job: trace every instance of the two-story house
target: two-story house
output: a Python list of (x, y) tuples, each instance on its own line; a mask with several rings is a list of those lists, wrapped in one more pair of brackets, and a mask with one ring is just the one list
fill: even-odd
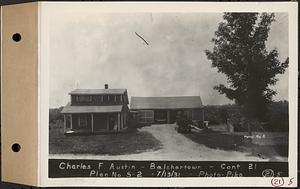
[(127, 93), (127, 89), (109, 89), (107, 83), (104, 89), (77, 89), (69, 93), (71, 100), (71, 102), (66, 105), (61, 112), (64, 116), (64, 131), (66, 134), (77, 133), (86, 133), (109, 132), (118, 131), (122, 130), (126, 128), (129, 110), (128, 106), (129, 102)]

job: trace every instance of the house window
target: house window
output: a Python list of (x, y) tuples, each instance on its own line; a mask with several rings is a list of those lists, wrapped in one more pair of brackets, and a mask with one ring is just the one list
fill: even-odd
[(103, 100), (103, 102), (108, 102), (108, 98), (109, 100), (108, 95), (104, 95)]
[(109, 102), (114, 102), (115, 100), (115, 96), (114, 95), (110, 95), (109, 98)]
[(92, 100), (92, 96), (88, 96), (82, 95), (84, 96), (76, 96), (76, 101), (79, 102), (91, 102)]
[(138, 112), (138, 116), (140, 124), (141, 123), (152, 123), (154, 120), (154, 112), (151, 110), (142, 110)]
[(88, 126), (87, 117), (88, 116), (82, 116), (82, 115), (78, 117), (78, 126), (84, 128)]

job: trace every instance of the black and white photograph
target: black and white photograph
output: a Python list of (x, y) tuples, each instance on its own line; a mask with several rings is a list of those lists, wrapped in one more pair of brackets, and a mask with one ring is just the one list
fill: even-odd
[(286, 161), (288, 153), (288, 36), (286, 30), (288, 23), (287, 14), (281, 13), (194, 13), (185, 14), (167, 13), (105, 14), (91, 15), (87, 12), (82, 18), (74, 17), (60, 19), (51, 33), (50, 53), (54, 55), (50, 63), (50, 104), (49, 115), (50, 153), (54, 157), (70, 157), (77, 156), (103, 159), (170, 160), (241, 160)]
[[(288, 162), (289, 152), (289, 14), (285, 12), (154, 12), (108, 12), (98, 11), (96, 6), (88, 9), (70, 5), (66, 11), (58, 6), (47, 18), (49, 31), (47, 48), (49, 69), (49, 159), (119, 161), (143, 161), (194, 162), (215, 161), (248, 162)], [(81, 167), (90, 165), (74, 164), (64, 161), (57, 165), (61, 170), (74, 166)], [(239, 165), (221, 165), (221, 169), (238, 169)], [(280, 176), (280, 173), (273, 173), (269, 176)], [(264, 177), (266, 173), (260, 173), (259, 177)], [(195, 176), (212, 176), (203, 174)]]
[(180, 1), (176, 2), (158, 1), (154, 2), (108, 1), (28, 1), (3, 2), (0, 9), (1, 19), (1, 75), (1, 178), (3, 183), (20, 184), (30, 187), (79, 188), (145, 187), (192, 188), (205, 187), (275, 187), (290, 188), (298, 186), (298, 136), (298, 92), (299, 88), (298, 49), (298, 3), (290, 1), (284, 2), (224, 2)]

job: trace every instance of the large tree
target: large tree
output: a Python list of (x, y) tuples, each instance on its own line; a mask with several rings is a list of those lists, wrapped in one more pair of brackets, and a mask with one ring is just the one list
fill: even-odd
[(267, 104), (271, 102), (273, 96), (277, 93), (270, 86), (275, 85), (278, 80), (276, 77), (277, 74), (283, 74), (288, 66), (288, 58), (283, 62), (278, 61), (278, 52), (276, 48), (269, 51), (266, 48), (266, 42), (270, 31), (271, 23), (275, 21), (275, 14), (259, 13), (225, 13), (223, 16), (223, 20), (219, 25), (212, 40), (214, 47), (212, 51), (208, 50), (205, 51), (207, 57), (212, 63), (212, 67), (216, 67), (220, 73), (226, 74), (229, 86), (221, 85), (215, 87), (221, 94), (225, 94), (229, 99), (233, 100), (238, 104), (244, 107), (245, 116), (248, 120), (261, 119), (264, 115), (267, 109)]

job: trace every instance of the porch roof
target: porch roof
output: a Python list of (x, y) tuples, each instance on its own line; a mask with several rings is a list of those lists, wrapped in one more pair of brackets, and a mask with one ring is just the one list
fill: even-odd
[(71, 106), (71, 104), (69, 103), (63, 108), (64, 109), (60, 112), (66, 114), (84, 113), (106, 113), (121, 112), (122, 110), (122, 105), (118, 105), (102, 106)]

